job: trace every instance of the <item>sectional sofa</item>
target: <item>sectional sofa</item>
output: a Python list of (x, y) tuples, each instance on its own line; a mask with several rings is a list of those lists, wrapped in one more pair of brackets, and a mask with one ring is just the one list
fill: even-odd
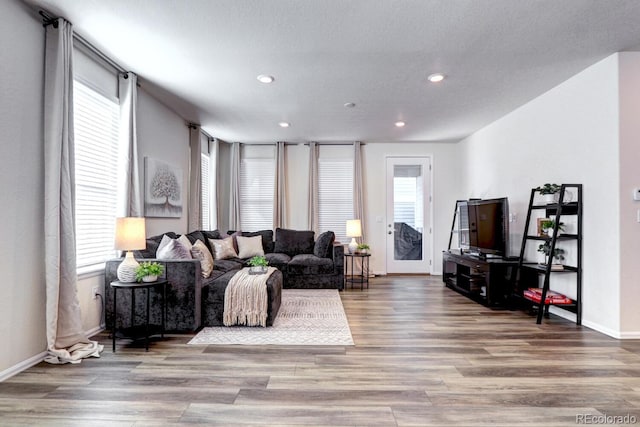
[[(253, 232), (234, 232), (223, 236), (217, 231), (195, 231), (185, 235), (191, 243), (201, 239), (211, 251), (210, 239), (219, 240), (224, 237), (235, 236), (252, 237), (261, 236), (265, 256), (271, 265), (279, 269), (267, 280), (267, 289), (270, 302), (267, 325), (271, 325), (279, 308), (280, 295), (277, 280), (281, 282), (282, 288), (343, 289), (344, 247), (334, 242), (334, 232), (321, 233), (316, 240), (313, 232), (283, 229), (278, 228), (274, 234), (272, 230)], [(177, 240), (180, 236), (172, 232), (148, 238), (146, 249), (134, 253), (136, 259), (162, 262), (165, 266), (165, 276), (169, 283), (167, 290), (167, 304), (166, 331), (195, 331), (203, 326), (221, 325), (225, 290), (232, 276), (246, 265), (247, 259), (232, 258), (214, 260), (214, 268), (209, 277), (203, 278), (200, 260), (195, 259), (179, 260), (157, 259), (156, 252), (164, 235)], [(122, 259), (107, 261), (105, 271), (105, 318), (108, 329), (113, 323), (113, 296), (110, 282), (117, 280), (117, 268)], [(126, 292), (118, 292), (118, 325), (129, 324), (132, 300)], [(161, 316), (161, 295), (151, 292), (151, 323), (160, 324)], [(146, 305), (145, 297), (138, 297), (135, 301), (135, 313), (144, 313)]]

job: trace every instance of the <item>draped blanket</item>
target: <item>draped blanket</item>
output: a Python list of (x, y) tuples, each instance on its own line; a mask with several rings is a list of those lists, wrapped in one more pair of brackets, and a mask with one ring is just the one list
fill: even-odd
[(263, 274), (253, 275), (249, 274), (249, 268), (244, 268), (234, 275), (230, 280), (225, 292), (225, 296), (223, 318), (223, 324), (226, 326), (238, 325), (255, 326), (266, 326), (267, 313), (268, 309), (268, 299), (266, 282), (270, 276), (277, 268), (272, 267), (268, 267), (267, 273)]

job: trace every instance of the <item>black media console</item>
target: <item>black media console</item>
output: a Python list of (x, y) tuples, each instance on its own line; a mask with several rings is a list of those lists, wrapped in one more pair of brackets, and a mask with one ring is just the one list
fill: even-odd
[(443, 280), (447, 287), (451, 288), (468, 297), (487, 306), (507, 306), (514, 291), (515, 274), (517, 269), (518, 259), (488, 258), (463, 253), (459, 250), (443, 251)]

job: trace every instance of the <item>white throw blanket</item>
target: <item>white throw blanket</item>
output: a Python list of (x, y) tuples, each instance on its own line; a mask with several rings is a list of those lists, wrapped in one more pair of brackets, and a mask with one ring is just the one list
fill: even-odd
[(268, 267), (267, 273), (254, 275), (249, 274), (249, 268), (244, 268), (234, 275), (230, 280), (225, 292), (223, 323), (226, 326), (240, 325), (253, 326), (266, 326), (266, 322), (268, 309), (268, 297), (266, 283), (271, 274), (277, 269), (273, 267)]

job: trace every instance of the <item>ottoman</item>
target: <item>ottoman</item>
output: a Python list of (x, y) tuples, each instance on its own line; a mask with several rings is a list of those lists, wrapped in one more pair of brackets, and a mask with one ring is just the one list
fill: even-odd
[[(223, 326), (224, 301), (226, 288), (230, 280), (237, 272), (237, 270), (229, 271), (218, 277), (209, 283), (204, 285), (202, 289), (202, 322), (203, 326)], [(283, 276), (281, 270), (276, 270), (270, 276), (267, 281), (268, 307), (266, 325), (272, 326), (280, 307), (281, 303)]]

